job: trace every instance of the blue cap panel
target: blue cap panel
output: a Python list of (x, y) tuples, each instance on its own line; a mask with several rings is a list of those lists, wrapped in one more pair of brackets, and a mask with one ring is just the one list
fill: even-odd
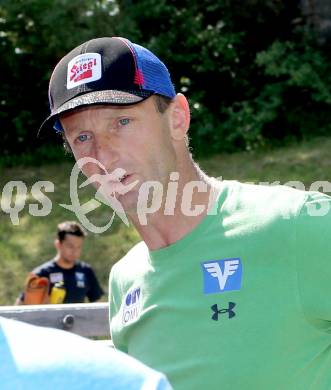
[(131, 44), (133, 49), (136, 56), (136, 60), (138, 68), (142, 73), (144, 78), (143, 89), (151, 90), (158, 94), (171, 98), (175, 98), (176, 94), (174, 87), (171, 81), (169, 72), (164, 63), (159, 60), (154, 54), (145, 48), (139, 45), (135, 44)]

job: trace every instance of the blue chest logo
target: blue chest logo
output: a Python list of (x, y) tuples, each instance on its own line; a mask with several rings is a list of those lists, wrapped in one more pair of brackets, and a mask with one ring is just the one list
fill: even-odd
[(204, 280), (204, 294), (221, 293), (226, 291), (241, 290), (242, 272), (242, 263), (240, 258), (235, 258), (233, 259), (228, 259), (208, 261), (202, 263), (202, 267)]
[(125, 299), (122, 303), (122, 325), (124, 326), (129, 324), (139, 319), (141, 313), (142, 305), (141, 303), (142, 299), (142, 295), (140, 287), (137, 287), (127, 292)]

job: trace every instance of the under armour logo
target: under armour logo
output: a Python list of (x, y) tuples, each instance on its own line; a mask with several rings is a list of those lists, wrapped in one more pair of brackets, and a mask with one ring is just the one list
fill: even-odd
[(218, 309), (218, 305), (216, 304), (212, 305), (211, 308), (214, 314), (211, 316), (212, 320), (218, 321), (219, 317), (219, 315), (223, 314), (228, 313), (228, 318), (230, 319), (234, 317), (236, 315), (234, 311), (233, 310), (236, 305), (234, 302), (229, 302), (228, 307), (228, 309)]

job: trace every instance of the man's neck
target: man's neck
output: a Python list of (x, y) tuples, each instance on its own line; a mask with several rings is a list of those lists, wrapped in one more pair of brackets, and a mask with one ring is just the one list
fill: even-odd
[[(165, 200), (163, 200), (162, 207), (156, 212), (146, 216), (146, 223), (142, 224), (137, 215), (130, 216), (131, 221), (150, 250), (156, 250), (170, 245), (181, 239), (189, 233), (201, 222), (216, 199), (217, 191), (214, 184), (214, 180), (203, 173), (197, 165), (192, 165), (191, 169), (186, 171), (186, 175), (181, 174), (178, 185), (176, 205), (170, 216), (165, 211)], [(194, 191), (189, 190), (194, 187)]]
[(55, 258), (55, 261), (58, 266), (64, 269), (70, 269), (74, 267), (75, 266), (75, 262), (71, 263), (72, 262), (68, 262), (62, 258), (58, 253)]

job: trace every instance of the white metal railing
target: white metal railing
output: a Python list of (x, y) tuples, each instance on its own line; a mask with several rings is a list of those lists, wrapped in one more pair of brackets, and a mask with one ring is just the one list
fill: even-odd
[(86, 337), (101, 337), (110, 338), (108, 309), (109, 305), (105, 302), (100, 303), (63, 304), (49, 305), (32, 305), (10, 306), (0, 306), (0, 316), (18, 320), (36, 325), (66, 330)]

